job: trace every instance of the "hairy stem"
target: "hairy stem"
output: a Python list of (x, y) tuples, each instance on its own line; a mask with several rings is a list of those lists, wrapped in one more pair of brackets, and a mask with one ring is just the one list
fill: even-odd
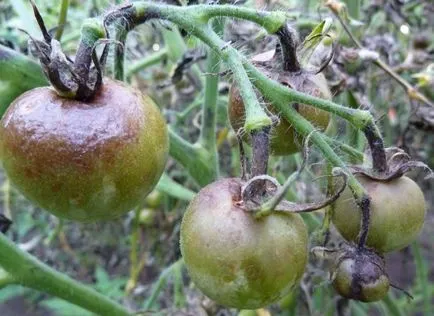
[(0, 233), (0, 266), (13, 277), (15, 283), (59, 297), (95, 313), (101, 315), (114, 315), (125, 316), (130, 314), (126, 309), (112, 300), (104, 296), (92, 289), (75, 281), (63, 274), (56, 271), (38, 260), (26, 252), (21, 250), (4, 235)]

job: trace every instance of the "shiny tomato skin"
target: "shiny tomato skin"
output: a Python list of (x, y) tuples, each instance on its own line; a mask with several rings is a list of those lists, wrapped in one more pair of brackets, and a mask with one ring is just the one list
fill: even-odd
[(150, 98), (120, 82), (106, 79), (101, 89), (93, 99), (85, 102), (59, 97), (51, 87), (37, 88), (26, 92), (13, 102), (0, 123), (0, 152), (4, 168), (12, 183), (30, 200), (58, 217), (86, 222), (116, 218), (141, 203), (158, 181), (164, 169), (168, 156), (168, 137), (166, 123), (158, 108)]
[(203, 293), (220, 304), (241, 309), (256, 309), (275, 302), (297, 286), (304, 272), (307, 261), (308, 232), (302, 218), (297, 214), (276, 213), (258, 220), (236, 203), (240, 200), (242, 180), (234, 178), (218, 180), (200, 191), (188, 207), (181, 224), (181, 251), (189, 274), (195, 284)]

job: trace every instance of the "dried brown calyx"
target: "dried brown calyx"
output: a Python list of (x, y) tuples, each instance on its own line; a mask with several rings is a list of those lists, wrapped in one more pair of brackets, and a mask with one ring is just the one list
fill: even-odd
[(33, 55), (39, 59), (43, 69), (51, 84), (59, 95), (65, 97), (80, 100), (87, 100), (92, 98), (102, 85), (103, 69), (107, 58), (108, 50), (106, 45), (99, 59), (95, 51), (96, 46), (101, 43), (107, 44), (107, 41), (99, 41), (100, 38), (104, 38), (108, 35), (104, 26), (95, 19), (86, 20), (83, 24), (82, 29), (82, 39), (74, 61), (63, 52), (59, 41), (52, 37), (51, 33), (47, 29), (43, 20), (35, 4), (31, 1), (35, 17), (37, 21), (43, 36), (43, 40), (38, 40), (30, 37), (29, 44), (30, 50)]

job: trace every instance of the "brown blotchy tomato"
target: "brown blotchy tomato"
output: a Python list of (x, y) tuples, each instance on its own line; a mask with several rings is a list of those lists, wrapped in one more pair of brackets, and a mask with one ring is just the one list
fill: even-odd
[(84, 102), (59, 97), (51, 87), (38, 88), (26, 92), (12, 103), (0, 123), (0, 152), (4, 167), (12, 183), (30, 200), (59, 217), (81, 221), (92, 221), (117, 217), (138, 205), (155, 186), (163, 172), (168, 156), (168, 139), (166, 123), (159, 110), (153, 101), (139, 91), (126, 86), (120, 82), (106, 79), (104, 84), (91, 101)]
[(390, 286), (390, 281), (384, 269), (384, 260), (378, 256), (372, 253), (357, 253), (357, 251), (352, 253), (352, 255), (339, 258), (332, 276), (332, 283), (337, 293), (346, 298), (353, 299), (364, 302), (373, 302), (383, 299), (388, 293)]
[(237, 203), (241, 200), (241, 186), (243, 182), (239, 179), (231, 178), (217, 181), (203, 188), (191, 202), (184, 216), (181, 227), (181, 251), (188, 271), (195, 284), (205, 294), (220, 304), (241, 309), (255, 309), (271, 304), (286, 294), (297, 285), (303, 274), (307, 261), (307, 251), (308, 235), (306, 227), (302, 219), (298, 214), (274, 213), (261, 219), (257, 219)]
[[(417, 184), (409, 178), (404, 176), (387, 182), (383, 182), (372, 180), (365, 176), (358, 175), (357, 178), (365, 188), (371, 199), (371, 206), (369, 231), (366, 245), (373, 248), (382, 253), (388, 252), (401, 249), (407, 246), (416, 239), (423, 226), (426, 209), (423, 193)], [(355, 241), (359, 233), (361, 217), (360, 211), (356, 203), (350, 190), (346, 188), (334, 205), (335, 207), (332, 219), (335, 226), (340, 233), (346, 240)]]
[[(316, 75), (300, 72), (295, 73), (287, 72), (281, 74), (277, 77), (272, 75), (269, 70), (263, 70), (268, 76), (279, 81), (290, 88), (321, 98), (328, 99), (332, 98), (331, 94), (328, 88), (326, 79), (321, 73)], [(299, 151), (302, 140), (297, 134), (292, 126), (285, 119), (281, 118), (280, 123), (271, 130), (270, 139), (270, 154), (275, 155), (288, 155)], [(236, 132), (245, 125), (245, 110), (242, 98), (236, 85), (232, 85), (229, 96), (228, 114), (231, 125)], [(326, 129), (330, 120), (330, 115), (328, 112), (303, 104), (294, 105), (299, 113), (313, 124), (318, 129), (322, 131)], [(271, 112), (277, 114), (271, 105), (267, 107)]]

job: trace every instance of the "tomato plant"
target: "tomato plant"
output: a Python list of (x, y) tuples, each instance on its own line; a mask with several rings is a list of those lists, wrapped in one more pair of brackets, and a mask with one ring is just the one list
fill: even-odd
[[(0, 303), (18, 285), (57, 297), (40, 303), (62, 315), (88, 312), (101, 315), (164, 314), (188, 313), (193, 315), (240, 314), (366, 314), (378, 312), (394, 315), (418, 313), (433, 315), (428, 263), (422, 259), (426, 251), (416, 243), (430, 206), (425, 184), (411, 180), (405, 173), (414, 168), (430, 169), (418, 159), (426, 159), (432, 152), (432, 100), (426, 91), (431, 81), (431, 65), (425, 68), (430, 48), (429, 39), (408, 34), (430, 28), (429, 7), (422, 1), (384, 6), (387, 28), (376, 25), (383, 8), (365, 1), (285, 2), (267, 1), (267, 11), (255, 8), (261, 1), (226, 4), (201, 4), (196, 1), (172, 1), (174, 5), (151, 1), (135, 1), (105, 9), (106, 0), (83, 2), (61, 0), (59, 13), (40, 0), (40, 11), (32, 0), (28, 7), (20, 1), (0, 4), (0, 112), (8, 108), (0, 122), (0, 154), (6, 177), (1, 186), (0, 243)], [(416, 283), (409, 282), (394, 258), (383, 254), (394, 251), (398, 258), (414, 258)], [(25, 34), (15, 32), (16, 18)], [(397, 290), (415, 299), (410, 303)], [(93, 281), (88, 287), (74, 279), (86, 281)], [(32, 14), (37, 24), (28, 23)], [(368, 6), (361, 15), (361, 4)], [(380, 302), (370, 305), (358, 302)]]

